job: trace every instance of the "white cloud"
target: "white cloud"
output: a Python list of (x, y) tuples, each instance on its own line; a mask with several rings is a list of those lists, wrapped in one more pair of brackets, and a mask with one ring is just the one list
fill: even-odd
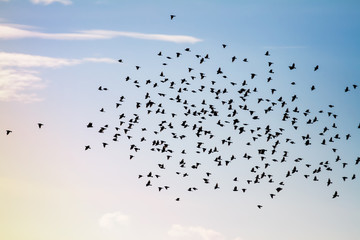
[(18, 53), (14, 53), (0, 52), (0, 67), (11, 67), (32, 68), (37, 67), (50, 68), (54, 68), (75, 65), (80, 64), (86, 62), (92, 62), (113, 63), (117, 62), (113, 59), (107, 58), (92, 58), (74, 59), (56, 58), (34, 55), (24, 54)]
[[(187, 226), (187, 227), (177, 224), (173, 224), (169, 230), (168, 232), (168, 236), (172, 239), (181, 240), (225, 240), (229, 239), (223, 234), (212, 229), (206, 228), (199, 226)], [(233, 240), (242, 240), (239, 236)]]
[(116, 60), (108, 58), (83, 58), (82, 61), (85, 62), (91, 62), (106, 63), (115, 63), (116, 61)]
[(168, 235), (176, 239), (198, 240), (225, 240), (225, 237), (220, 233), (214, 230), (205, 228), (199, 226), (195, 227), (185, 227), (180, 225), (174, 224), (168, 232)]
[(3, 67), (19, 67), (26, 68), (39, 67), (52, 68), (73, 65), (78, 64), (82, 61), (74, 59), (54, 58), (41, 56), (24, 54), (18, 53), (14, 53), (0, 52), (0, 66)]
[(12, 39), (35, 38), (45, 39), (62, 40), (91, 40), (108, 39), (112, 39), (118, 37), (127, 37), (139, 39), (165, 41), (177, 43), (194, 43), (202, 41), (202, 40), (191, 36), (179, 35), (153, 34), (149, 34), (133, 32), (114, 31), (108, 30), (92, 30), (80, 31), (73, 33), (45, 33), (37, 31), (31, 30), (29, 26), (25, 26), (9, 24), (0, 24), (0, 39)]
[(30, 102), (39, 101), (43, 100), (31, 91), (39, 89), (45, 88), (45, 84), (39, 76), (39, 72), (33, 69), (42, 68), (56, 68), (76, 65), (88, 62), (103, 63), (116, 63), (115, 59), (105, 58), (92, 58), (74, 59), (56, 58), (34, 55), (15, 53), (0, 52), (0, 101), (11, 101)]
[(156, 40), (172, 42), (179, 43), (194, 43), (203, 41), (199, 39), (194, 37), (181, 35), (176, 35), (154, 34), (148, 34), (132, 32), (113, 31), (107, 30), (89, 30), (87, 31), (81, 31), (79, 32), (83, 34), (90, 35), (102, 36), (105, 38), (126, 37), (141, 39), (152, 40)]
[[(11, 39), (34, 38), (46, 39), (61, 40), (85, 40), (104, 39), (108, 39), (109, 37), (98, 35), (82, 33), (44, 33), (36, 31), (24, 29), (25, 28), (18, 25), (11, 25), (13, 24), (7, 25), (1, 24), (0, 27), (0, 39)], [(29, 26), (26, 27), (29, 28)]]
[(100, 227), (103, 228), (107, 229), (111, 229), (122, 226), (126, 226), (128, 225), (130, 221), (130, 217), (127, 215), (122, 214), (124, 213), (118, 212), (114, 212), (112, 213), (107, 213), (100, 217), (98, 221)]
[(72, 3), (72, 1), (68, 0), (29, 0), (34, 4), (39, 4), (48, 5), (56, 2), (66, 5), (71, 5)]
[(37, 96), (33, 93), (27, 91), (44, 88), (46, 86), (42, 82), (41, 78), (39, 77), (37, 71), (22, 70), (8, 69), (4, 69), (0, 67), (0, 101), (20, 101), (25, 103), (43, 100)]

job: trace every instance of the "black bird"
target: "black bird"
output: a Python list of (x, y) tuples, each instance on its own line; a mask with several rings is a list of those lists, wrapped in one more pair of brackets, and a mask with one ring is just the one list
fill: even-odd
[(170, 15), (170, 19), (173, 20), (176, 16), (177, 15)]
[(335, 193), (334, 193), (332, 198), (335, 199), (333, 198), (339, 197), (338, 192), (336, 190)]
[(12, 130), (6, 130), (6, 135), (10, 135), (8, 134), (12, 133)]
[(327, 186), (328, 186), (333, 183), (332, 182), (330, 179), (330, 177), (327, 182)]
[(38, 128), (41, 129), (43, 125), (42, 123), (38, 123)]
[(289, 66), (290, 71), (291, 70), (296, 69), (295, 64), (294, 62), (291, 66)]
[(270, 56), (269, 51), (266, 51), (265, 55), (268, 56)]
[(87, 150), (91, 149), (90, 146), (91, 145), (87, 145), (86, 147), (85, 145), (85, 150)]
[(146, 187), (151, 186), (152, 186), (151, 183), (151, 181), (149, 179), (147, 183), (146, 182)]
[(319, 67), (317, 64), (314, 68), (314, 71), (316, 71), (320, 68)]

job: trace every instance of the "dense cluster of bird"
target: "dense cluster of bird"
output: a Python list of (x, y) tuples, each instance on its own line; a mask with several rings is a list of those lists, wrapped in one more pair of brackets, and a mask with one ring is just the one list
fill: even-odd
[[(163, 60), (162, 66), (179, 63), (185, 54), (195, 60), (198, 64), (176, 70), (183, 73), (183, 77), (175, 77), (168, 75), (166, 69), (158, 71), (157, 79), (138, 80), (128, 75), (122, 81), (122, 89), (135, 88), (137, 99), (133, 101), (130, 96), (121, 95), (114, 107), (118, 124), (111, 135), (112, 141), (118, 142), (122, 136), (129, 142), (130, 160), (135, 160), (138, 151), (158, 153), (160, 157), (156, 157), (153, 163), (158, 170), (152, 169), (137, 176), (148, 187), (153, 187), (158, 191), (166, 190), (173, 186), (160, 183), (159, 179), (163, 177), (162, 172), (170, 172), (183, 179), (192, 175), (200, 177), (200, 182), (191, 182), (184, 190), (191, 192), (197, 191), (203, 183), (216, 190), (221, 187), (220, 181), (214, 177), (216, 168), (236, 168), (242, 165), (246, 166), (251, 176), (245, 175), (231, 176), (233, 186), (227, 188), (235, 192), (245, 193), (250, 186), (264, 182), (271, 184), (273, 191), (269, 193), (271, 199), (283, 190), (286, 179), (302, 172), (305, 178), (316, 182), (322, 180), (327, 187), (337, 180), (331, 175), (325, 179), (320, 177), (320, 172), (330, 173), (336, 168), (352, 167), (360, 163), (360, 157), (353, 159), (342, 159), (336, 147), (337, 143), (350, 140), (351, 134), (342, 135), (336, 132), (338, 124), (334, 104), (326, 104), (326, 110), (315, 111), (306, 108), (299, 103), (299, 96), (295, 94), (288, 96), (271, 87), (274, 75), (273, 64), (269, 51), (265, 51), (264, 58), (269, 76), (260, 85), (257, 73), (249, 73), (248, 79), (241, 81), (230, 79), (221, 66), (208, 73), (194, 70), (212, 60), (208, 54), (193, 54), (190, 48), (183, 49), (185, 50), (168, 55), (158, 52), (156, 56)], [(292, 146), (309, 148), (311, 145), (335, 155), (332, 158), (317, 162), (312, 159), (292, 156)], [(112, 129), (108, 124), (99, 127), (98, 132), (103, 133)], [(342, 181), (357, 179), (353, 171), (350, 176), (343, 176)], [(135, 112), (131, 114), (128, 106), (123, 112), (121, 108), (127, 102)], [(296, 65), (292, 62), (288, 67), (288, 71), (295, 71)], [(269, 91), (269, 97), (260, 96), (260, 91)], [(238, 58), (234, 56), (227, 61), (232, 65)], [(332, 193), (332, 198), (340, 197), (337, 189)], [(317, 72), (320, 66), (316, 64), (310, 72)], [(107, 91), (107, 87), (99, 86), (98, 91)], [(106, 148), (110, 142), (102, 142), (102, 147)], [(90, 122), (86, 128), (94, 128), (94, 124)], [(285, 166), (284, 173), (278, 173), (282, 166)], [(310, 92), (316, 90), (315, 85), (311, 85)], [(135, 66), (134, 71), (141, 71), (139, 66)], [(242, 62), (246, 64), (250, 60), (243, 58)], [(354, 83), (351, 88), (355, 90), (358, 86)], [(91, 149), (90, 145), (86, 145), (85, 150)], [(118, 63), (123, 64), (123, 60), (119, 58)], [(222, 49), (226, 48), (227, 44), (222, 44)], [(350, 91), (350, 87), (346, 87), (345, 92)], [(313, 126), (310, 131), (306, 126)], [(99, 112), (105, 112), (103, 107)], [(180, 196), (174, 200), (179, 201)], [(297, 82), (291, 82), (292, 86)], [(360, 128), (360, 124), (354, 128)], [(263, 206), (258, 204), (259, 209)]]
[[(340, 181), (355, 180), (354, 166), (360, 164), (360, 156), (353, 159), (342, 159), (336, 146), (343, 141), (350, 141), (351, 133), (341, 134), (336, 131), (338, 114), (334, 111), (335, 105), (326, 103), (326, 110), (313, 110), (301, 105), (298, 94), (288, 95), (288, 92), (280, 92), (272, 85), (274, 73), (272, 61), (269, 50), (264, 53), (267, 75), (260, 84), (258, 73), (249, 73), (246, 80), (240, 81), (226, 74), (225, 68), (221, 66), (208, 73), (197, 70), (213, 60), (208, 54), (193, 54), (189, 47), (181, 51), (166, 55), (161, 51), (156, 56), (163, 60), (162, 66), (179, 64), (184, 55), (193, 59), (196, 65), (189, 66), (185, 69), (179, 66), (176, 71), (182, 73), (182, 77), (168, 75), (167, 69), (159, 71), (156, 79), (138, 80), (129, 75), (122, 80), (122, 90), (134, 88), (131, 92), (137, 91), (137, 97), (134, 101), (131, 96), (121, 95), (114, 105), (117, 123), (113, 128), (108, 124), (98, 126), (90, 121), (86, 127), (90, 129), (97, 128), (97, 133), (104, 134), (112, 129), (111, 138), (98, 145), (107, 148), (111, 141), (123, 143), (122, 138), (129, 144), (129, 159), (134, 161), (139, 152), (152, 153), (159, 155), (150, 161), (151, 170), (138, 174), (137, 178), (144, 181), (144, 186), (153, 188), (160, 192), (174, 187), (159, 181), (167, 174), (183, 179), (192, 176), (198, 176), (183, 189), (191, 193), (206, 185), (215, 190), (222, 188), (245, 194), (251, 186), (262, 183), (271, 184), (270, 198), (272, 199), (283, 190), (287, 179), (301, 172), (305, 179), (316, 182), (322, 181), (326, 187), (338, 180), (336, 175), (330, 173), (335, 169), (350, 168), (351, 173), (341, 177)], [(306, 152), (313, 145), (317, 151), (330, 152), (334, 156), (324, 160), (307, 159), (300, 156), (293, 156), (294, 147), (298, 149), (303, 146)], [(232, 186), (220, 184), (221, 180), (216, 177), (217, 168), (228, 168), (232, 170), (225, 176), (231, 178)], [(357, 85), (353, 84), (345, 87), (345, 93), (357, 89)], [(237, 55), (228, 58), (228, 65), (239, 61)], [(296, 63), (291, 63), (288, 67), (288, 71), (296, 71)], [(331, 198), (339, 197), (338, 189), (335, 189)], [(310, 72), (317, 72), (320, 66), (316, 64)], [(108, 91), (107, 87), (99, 86), (97, 91)], [(248, 64), (249, 60), (245, 56), (241, 63)], [(134, 71), (141, 71), (141, 66), (134, 66)], [(316, 86), (312, 85), (309, 92), (316, 91)], [(91, 150), (91, 146), (86, 144), (85, 151)], [(12, 130), (6, 130), (6, 135), (12, 134)], [(221, 44), (222, 49), (227, 48), (227, 44)], [(124, 64), (123, 59), (118, 59), (119, 64)], [(43, 124), (38, 122), (38, 129), (42, 128)], [(101, 107), (100, 113), (108, 113)], [(174, 20), (175, 15), (171, 15), (169, 19)], [(258, 209), (262, 208), (262, 204), (257, 204)], [(174, 199), (180, 201), (180, 195)], [(297, 85), (294, 80), (290, 85)], [(360, 124), (353, 127), (360, 129)], [(325, 176), (319, 174), (326, 172)]]

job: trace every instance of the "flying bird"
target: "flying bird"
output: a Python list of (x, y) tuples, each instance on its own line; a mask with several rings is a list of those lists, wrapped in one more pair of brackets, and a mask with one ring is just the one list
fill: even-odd
[(294, 62), (291, 66), (289, 66), (290, 71), (291, 70), (296, 69), (295, 64)]

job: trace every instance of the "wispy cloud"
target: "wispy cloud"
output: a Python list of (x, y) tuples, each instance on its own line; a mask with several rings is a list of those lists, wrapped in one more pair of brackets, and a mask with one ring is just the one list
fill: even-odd
[(90, 58), (76, 59), (56, 58), (43, 56), (24, 54), (20, 53), (16, 53), (0, 52), (0, 67), (9, 67), (32, 68), (38, 67), (45, 68), (54, 68), (75, 65), (80, 64), (86, 62), (91, 62), (116, 63), (116, 60), (108, 58)]
[(72, 1), (70, 0), (29, 0), (34, 4), (39, 4), (48, 5), (56, 2), (66, 5), (71, 5), (72, 3)]
[(4, 69), (0, 67), (0, 101), (16, 101), (28, 103), (42, 100), (42, 98), (39, 98), (36, 94), (31, 92), (37, 89), (41, 89), (46, 86), (42, 83), (42, 79), (38, 76), (38, 72), (29, 70), (19, 69)]
[(211, 229), (209, 229), (201, 227), (185, 227), (180, 225), (174, 224), (168, 232), (169, 236), (174, 238), (177, 239), (206, 240), (225, 240), (225, 237), (220, 233)]
[(108, 30), (84, 30), (71, 33), (46, 33), (29, 29), (32, 27), (25, 27), (20, 25), (4, 24), (0, 24), (0, 39), (11, 39), (34, 38), (46, 39), (61, 40), (90, 40), (111, 39), (119, 37), (126, 37), (139, 39), (164, 41), (178, 43), (196, 43), (202, 41), (202, 40), (191, 36), (181, 35), (153, 34), (149, 34), (133, 32), (114, 31)]
[(124, 226), (128, 225), (130, 222), (130, 217), (120, 212), (114, 212), (112, 213), (107, 213), (100, 217), (98, 221), (100, 227), (106, 229), (112, 229), (117, 227)]
[(76, 65), (88, 62), (105, 63), (116, 63), (116, 60), (108, 58), (87, 58), (77, 59), (55, 58), (50, 57), (17, 53), (0, 52), (0, 101), (14, 101), (27, 102), (41, 101), (42, 99), (37, 96), (33, 91), (47, 87), (41, 78), (38, 69), (41, 68), (57, 68)]
[[(173, 224), (170, 229), (169, 228), (168, 234), (172, 239), (183, 240), (227, 240), (228, 238), (223, 234), (212, 229), (206, 228), (199, 226), (184, 226), (177, 224)], [(241, 238), (237, 237), (237, 238), (233, 240), (241, 240)]]

